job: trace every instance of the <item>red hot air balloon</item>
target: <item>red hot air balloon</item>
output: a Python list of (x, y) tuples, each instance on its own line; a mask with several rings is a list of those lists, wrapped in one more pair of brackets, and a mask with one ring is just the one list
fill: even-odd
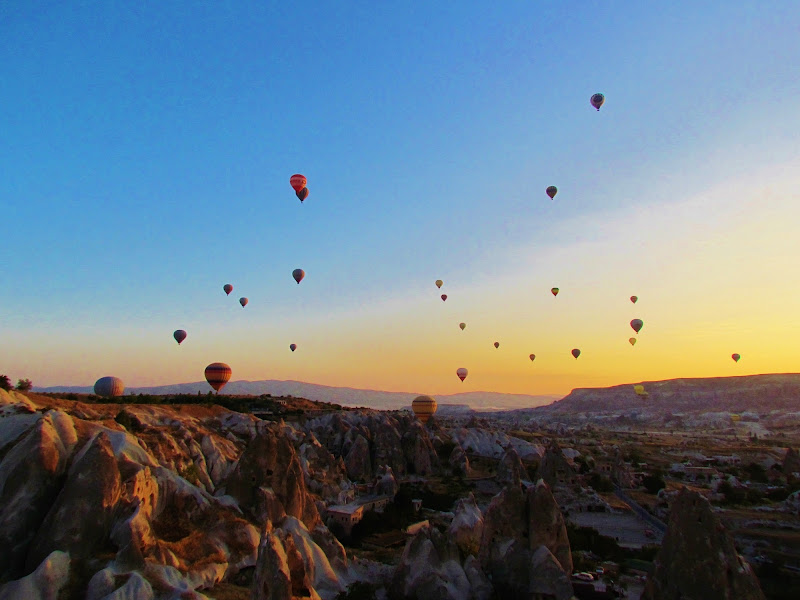
[(291, 344), (290, 345), (290, 349), (293, 353), (296, 350), (297, 346), (297, 345), (293, 343)]
[(630, 297), (630, 301), (635, 304), (638, 300), (638, 296), (634, 296), (636, 295)]
[(446, 301), (446, 300), (448, 296), (446, 294), (442, 294), (441, 297), (442, 301)]
[(579, 356), (580, 356), (581, 352), (579, 349), (576, 348), (572, 350), (571, 353), (576, 360)]
[(630, 325), (637, 334), (639, 333), (643, 326), (643, 321), (640, 319), (633, 319), (630, 323)]
[(292, 275), (295, 281), (299, 284), (305, 276), (305, 272), (301, 269), (297, 268), (292, 273)]
[(294, 189), (296, 193), (306, 187), (307, 181), (306, 177), (301, 174), (293, 174), (290, 179), (290, 186)]
[(735, 353), (731, 355), (731, 357), (737, 364), (741, 357), (740, 354), (736, 353)]
[(185, 340), (187, 336), (187, 332), (184, 330), (176, 330), (173, 335), (174, 339), (176, 340), (179, 345)]
[(531, 361), (534, 361), (536, 357), (535, 358), (535, 354), (530, 354), (529, 357)]
[(234, 287), (230, 284), (226, 284), (222, 287), (228, 296), (232, 291)]
[(457, 375), (462, 382), (464, 381), (468, 374), (468, 370), (465, 368), (461, 368), (457, 369)]
[(295, 193), (301, 202), (302, 203), (309, 195), (309, 191), (307, 187), (305, 187)]
[(205, 370), (205, 378), (212, 388), (219, 392), (226, 384), (230, 380), (232, 373), (230, 366), (224, 363), (219, 362), (208, 365)]
[(558, 191), (556, 186), (550, 186), (546, 188), (546, 194), (552, 199), (554, 198)]
[(558, 295), (559, 291), (559, 288), (555, 287), (551, 289), (551, 293), (555, 296), (554, 297)]
[(496, 349), (499, 348), (500, 343), (496, 341), (495, 343), (494, 341), (494, 346)]
[(239, 299), (239, 302), (243, 308), (247, 305), (249, 301), (248, 298), (244, 297), (243, 297)]

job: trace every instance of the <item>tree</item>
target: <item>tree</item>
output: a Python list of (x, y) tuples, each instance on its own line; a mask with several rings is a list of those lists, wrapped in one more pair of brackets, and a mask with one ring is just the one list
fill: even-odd
[(32, 389), (33, 385), (30, 379), (19, 379), (16, 388), (19, 391), (23, 392), (27, 392)]
[(9, 377), (5, 375), (0, 375), (0, 389), (6, 390), (7, 391), (11, 390), (11, 382)]

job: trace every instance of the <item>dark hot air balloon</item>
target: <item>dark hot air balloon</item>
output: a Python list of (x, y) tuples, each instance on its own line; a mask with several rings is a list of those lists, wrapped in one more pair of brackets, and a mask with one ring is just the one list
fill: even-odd
[(604, 95), (600, 93), (596, 93), (591, 96), (590, 103), (594, 107), (599, 111), (604, 102)]
[(530, 354), (529, 357), (531, 361), (534, 361), (536, 357), (535, 354)]
[(643, 321), (640, 319), (633, 319), (630, 323), (630, 325), (637, 334), (639, 333), (643, 326)]
[(731, 357), (737, 364), (741, 357), (740, 354), (736, 353), (735, 353), (731, 355)]
[(293, 174), (290, 179), (290, 186), (294, 189), (296, 193), (306, 187), (307, 181), (306, 177), (301, 174)]
[(297, 268), (298, 269), (293, 270), (292, 275), (295, 281), (299, 284), (305, 276), (305, 272), (301, 269)]
[(187, 336), (187, 332), (184, 330), (176, 330), (173, 334), (174, 339), (176, 340), (179, 345), (185, 340)]
[(228, 296), (232, 291), (234, 287), (230, 284), (226, 284), (222, 287)]
[(239, 302), (243, 308), (247, 305), (249, 301), (248, 298), (244, 297), (243, 297), (239, 299)]
[(465, 330), (466, 326), (466, 323), (463, 323), (463, 322), (459, 324), (459, 326), (462, 331)]
[(546, 188), (546, 194), (552, 199), (554, 198), (558, 191), (556, 186), (550, 186)]
[(208, 365), (205, 370), (205, 378), (212, 388), (218, 392), (223, 388), (230, 379), (233, 372), (228, 364), (217, 362)]
[(446, 301), (447, 297), (447, 295), (446, 294), (442, 294), (441, 297), (442, 301)]
[(494, 341), (494, 346), (496, 349), (499, 348), (500, 343), (496, 341), (495, 343)]
[(301, 203), (309, 196), (309, 191), (307, 187), (305, 187), (300, 190), (296, 192), (296, 194)]
[(436, 412), (437, 406), (436, 400), (433, 397), (425, 395), (420, 395), (413, 400), (412, 405), (413, 411), (421, 423), (423, 424), (427, 423), (430, 418)]
[(572, 349), (571, 353), (574, 358), (576, 359), (580, 356), (581, 352), (580, 349), (574, 348), (576, 349)]
[(122, 396), (125, 388), (123, 381), (117, 377), (111, 376), (105, 376), (97, 380), (94, 386), (94, 393), (99, 396), (107, 398)]
[(297, 344), (293, 343), (291, 344), (290, 345), (290, 349), (293, 353), (296, 350), (297, 346)]

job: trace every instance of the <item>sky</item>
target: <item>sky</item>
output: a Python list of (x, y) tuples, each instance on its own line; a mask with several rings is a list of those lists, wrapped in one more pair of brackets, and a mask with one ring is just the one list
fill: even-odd
[[(0, 372), (41, 385), (92, 385), (100, 376), (117, 375), (130, 387), (198, 381), (209, 362), (227, 362), (235, 380), (281, 379), (337, 386), (437, 394), (482, 390), (557, 395), (579, 388), (661, 379), (798, 371), (800, 220), (800, 9), (796, 2), (675, 2), (671, 3), (581, 2), (349, 2), (102, 2), (58, 3), (9, 0), (0, 4), (0, 202), (5, 226), (0, 234)], [(307, 176), (310, 196), (301, 204), (288, 182), (294, 172)], [(606, 95), (600, 112), (588, 103), (595, 91)], [(171, 336), (176, 328), (189, 332), (180, 347)], [(628, 323), (636, 317), (645, 322), (638, 336)], [(307, 272), (300, 285), (291, 278), (295, 267)], [(470, 371), (463, 384), (455, 374), (460, 366)], [(553, 201), (544, 192), (549, 184), (559, 188)]]

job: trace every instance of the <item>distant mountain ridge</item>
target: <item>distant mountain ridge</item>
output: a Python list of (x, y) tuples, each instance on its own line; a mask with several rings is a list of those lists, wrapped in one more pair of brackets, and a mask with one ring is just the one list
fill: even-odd
[[(316, 401), (328, 402), (353, 407), (364, 407), (382, 410), (390, 410), (409, 407), (416, 396), (425, 392), (393, 392), (329, 386), (293, 381), (263, 380), (261, 381), (233, 381), (228, 383), (221, 393), (225, 395), (255, 395), (270, 394), (274, 396), (294, 396)], [(440, 405), (465, 405), (477, 411), (509, 410), (541, 406), (552, 402), (561, 397), (556, 395), (540, 395), (510, 394), (494, 392), (468, 392), (450, 395), (437, 395), (436, 398)], [(211, 390), (206, 381), (195, 382), (150, 387), (126, 388), (125, 394), (150, 394), (154, 395), (175, 394), (205, 394)], [(93, 393), (92, 386), (55, 386), (43, 388), (34, 388), (38, 392), (61, 393)]]
[[(800, 410), (800, 373), (787, 373), (707, 378), (685, 378), (668, 380), (636, 382), (604, 388), (578, 388), (562, 399), (535, 410), (551, 414), (567, 414), (571, 415), (629, 410), (633, 408), (639, 408), (656, 412), (734, 412), (784, 410)], [(643, 385), (648, 394), (646, 399), (638, 398), (633, 389), (634, 383)]]

